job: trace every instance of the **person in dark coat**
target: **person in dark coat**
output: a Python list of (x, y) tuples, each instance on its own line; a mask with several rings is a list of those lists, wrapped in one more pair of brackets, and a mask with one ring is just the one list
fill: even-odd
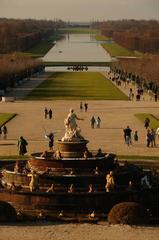
[(49, 119), (52, 119), (52, 112), (51, 108), (48, 112), (49, 116)]
[(19, 155), (23, 155), (22, 156), (26, 153), (27, 153), (26, 145), (27, 146), (28, 145), (27, 141), (22, 137), (24, 136), (21, 136), (18, 141), (18, 143)]
[(7, 139), (7, 135), (8, 131), (6, 126), (4, 125), (2, 129), (3, 135), (4, 135), (4, 139)]
[(44, 115), (45, 119), (47, 119), (48, 111), (46, 107), (45, 107), (44, 111)]

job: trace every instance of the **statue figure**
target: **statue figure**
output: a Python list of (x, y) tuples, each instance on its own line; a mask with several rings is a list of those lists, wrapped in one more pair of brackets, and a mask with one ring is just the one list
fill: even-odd
[(82, 118), (78, 118), (76, 114), (75, 114), (73, 109), (70, 109), (69, 113), (67, 117), (64, 121), (66, 131), (64, 137), (63, 136), (62, 141), (70, 141), (74, 140), (75, 141), (79, 141), (83, 139), (85, 139), (80, 135), (80, 131), (81, 131), (76, 122), (76, 120), (83, 120)]

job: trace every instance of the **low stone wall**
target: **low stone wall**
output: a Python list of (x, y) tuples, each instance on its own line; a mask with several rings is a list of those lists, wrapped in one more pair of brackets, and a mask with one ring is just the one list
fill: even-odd
[(2, 100), (0, 101), (5, 102), (14, 102), (15, 98), (13, 97), (2, 97)]

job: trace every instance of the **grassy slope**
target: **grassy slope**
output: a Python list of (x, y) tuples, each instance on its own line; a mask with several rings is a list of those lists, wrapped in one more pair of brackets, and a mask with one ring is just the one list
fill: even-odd
[(46, 80), (41, 84), (34, 90), (32, 92), (26, 99), (29, 100), (50, 100), (55, 99), (53, 100), (60, 99), (73, 100), (77, 99), (98, 100), (126, 100), (127, 98), (128, 97), (124, 94), (100, 73), (85, 72), (67, 73), (61, 72), (63, 73), (57, 73), (53, 74), (50, 78)]
[[(137, 57), (142, 56), (142, 53), (136, 52), (129, 50), (114, 42), (109, 42), (107, 43), (102, 43), (101, 46), (107, 51), (108, 51), (111, 56), (132, 56)], [(98, 41), (111, 40), (111, 38), (101, 35), (96, 35), (96, 40)]]
[(17, 115), (14, 113), (0, 113), (0, 126), (2, 126), (3, 125)]
[(101, 44), (103, 48), (107, 51), (108, 51), (111, 56), (131, 56), (138, 57), (142, 55), (141, 53), (131, 51), (125, 48), (114, 42), (110, 43), (103, 43)]
[(155, 129), (159, 127), (159, 120), (156, 118), (151, 114), (143, 113), (138, 113), (140, 114), (135, 114), (135, 115), (139, 120), (143, 122), (144, 125), (144, 121), (146, 117), (147, 119), (147, 116), (150, 120), (150, 128)]

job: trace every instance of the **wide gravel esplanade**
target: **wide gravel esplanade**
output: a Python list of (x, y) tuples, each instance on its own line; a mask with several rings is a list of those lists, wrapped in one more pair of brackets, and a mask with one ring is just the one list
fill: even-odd
[[(8, 130), (9, 132), (7, 140), (0, 139), (0, 155), (18, 155), (17, 142), (20, 135), (24, 136), (28, 142), (28, 154), (48, 149), (48, 142), (45, 137), (45, 129), (48, 134), (51, 130), (55, 132), (55, 140), (60, 139), (63, 137), (65, 131), (64, 126), (64, 119), (69, 109), (73, 108), (78, 116), (85, 119), (83, 121), (79, 121), (78, 123), (82, 130), (82, 135), (89, 140), (88, 146), (90, 150), (101, 148), (107, 152), (113, 152), (121, 155), (137, 155), (158, 156), (159, 139), (157, 139), (157, 148), (146, 148), (146, 131), (142, 123), (133, 114), (142, 112), (154, 114), (158, 113), (159, 106), (159, 102), (145, 101), (138, 102), (126, 101), (87, 101), (88, 105), (88, 112), (80, 112), (79, 105), (80, 101), (58, 101), (19, 101), (8, 103), (0, 103), (1, 112), (13, 112), (19, 114), (7, 124)], [(123, 130), (128, 124), (131, 127), (133, 131), (138, 130), (139, 134), (139, 142), (133, 144), (129, 147), (124, 143)], [(101, 120), (102, 120), (100, 129), (92, 129), (90, 126), (90, 120), (93, 114), (95, 116), (100, 116)], [(44, 119), (44, 107), (52, 108), (53, 112), (53, 117), (50, 121), (49, 119)]]

